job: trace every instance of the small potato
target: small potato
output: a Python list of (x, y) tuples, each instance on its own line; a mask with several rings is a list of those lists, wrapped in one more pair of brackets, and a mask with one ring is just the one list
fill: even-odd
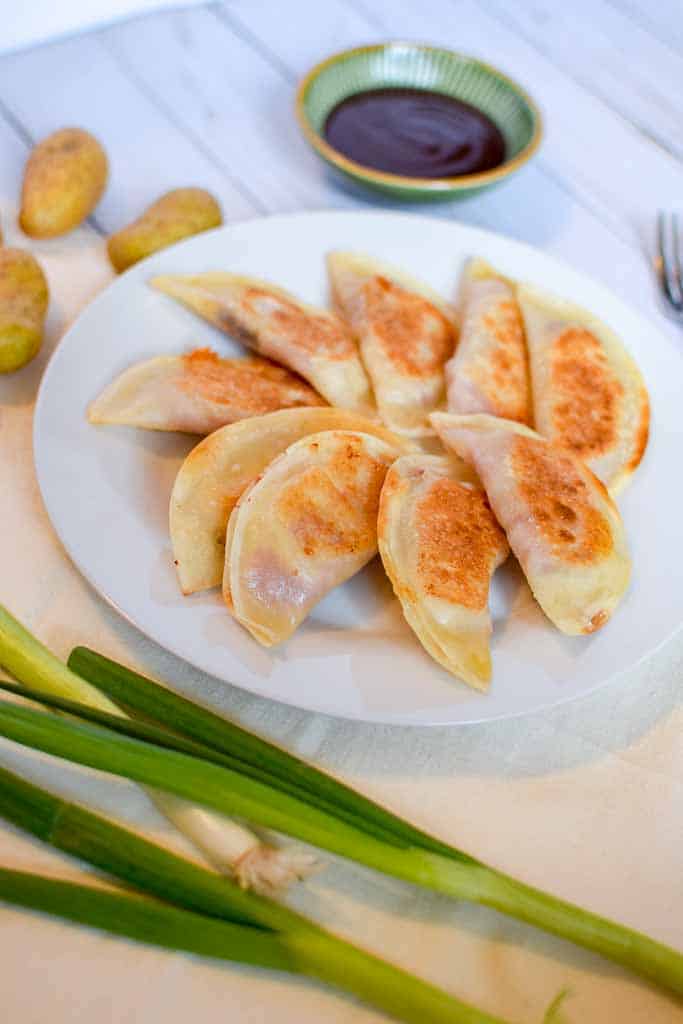
[(92, 211), (101, 197), (106, 185), (108, 173), (107, 157), (100, 143), (86, 131), (76, 128), (65, 128), (50, 135), (35, 147), (28, 158), (25, 170), (19, 223), (24, 233), (35, 238), (48, 238), (64, 234), (79, 225)]
[(182, 239), (222, 224), (221, 208), (211, 194), (204, 190), (195, 188), (181, 188), (167, 192), (146, 209), (139, 218), (109, 238), (108, 251), (111, 263), (117, 272), (121, 272), (145, 257)]
[(41, 267), (30, 253), (18, 249), (0, 248), (0, 372), (4, 373), (19, 369), (33, 358), (40, 348), (43, 337), (43, 329), (48, 303), (48, 286)]

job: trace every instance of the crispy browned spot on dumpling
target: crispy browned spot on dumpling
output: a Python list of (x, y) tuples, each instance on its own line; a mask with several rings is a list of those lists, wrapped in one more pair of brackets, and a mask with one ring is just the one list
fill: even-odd
[(449, 411), (462, 414), (485, 413), (530, 424), (532, 416), (527, 352), (521, 315), (512, 284), (482, 260), (471, 260), (466, 267), (460, 291), (460, 336), (456, 351), (446, 367)]
[(528, 286), (518, 287), (518, 295), (525, 322), (530, 357), (536, 429), (545, 436), (563, 445), (586, 462), (612, 493), (617, 493), (629, 479), (641, 460), (647, 444), (649, 428), (649, 400), (640, 372), (616, 335), (604, 324), (586, 310), (542, 293)]
[(127, 425), (157, 430), (207, 434), (229, 423), (280, 409), (324, 405), (324, 400), (300, 377), (264, 359), (222, 359), (209, 349), (199, 349), (186, 355), (157, 357), (131, 366), (112, 382), (88, 408), (88, 418), (93, 423)]
[(374, 435), (404, 451), (407, 444), (381, 426), (347, 410), (324, 407), (283, 410), (245, 420), (218, 430), (203, 440), (188, 454), (176, 477), (170, 501), (170, 530), (175, 562), (183, 594), (187, 594), (220, 585), (224, 571), (226, 530), (230, 514), (241, 494), (275, 458), (294, 442), (307, 435), (327, 430), (357, 430)]
[(623, 525), (619, 513), (607, 490), (581, 459), (522, 425), (485, 415), (463, 416), (435, 413), (432, 419), (442, 441), (476, 469), (495, 513), (541, 607), (558, 628), (569, 634), (591, 633), (605, 624), (627, 589), (631, 567)]
[(491, 674), (489, 643), (491, 628), (488, 599), (491, 576), (508, 555), (507, 541), (490, 508), (485, 493), (470, 470), (454, 456), (406, 455), (397, 460), (389, 471), (381, 494), (378, 534), (382, 559), (406, 618), (427, 651), (450, 672), (477, 689), (487, 689)]
[(335, 313), (302, 302), (284, 290), (257, 279), (223, 272), (210, 272), (194, 275), (166, 275), (153, 278), (150, 284), (181, 302), (209, 322), (238, 341), (300, 374), (331, 404), (368, 415), (373, 415), (374, 404), (368, 379), (362, 365), (354, 339), (344, 322)]
[(550, 376), (554, 400), (551, 411), (553, 432), (564, 444), (586, 461), (603, 455), (617, 441), (619, 407), (625, 389), (610, 371), (605, 353), (597, 338), (584, 328), (566, 328), (554, 340)]
[(299, 376), (268, 360), (258, 358), (222, 359), (209, 349), (203, 348), (183, 356), (183, 372), (178, 383), (179, 388), (187, 394), (196, 395), (219, 405), (230, 405), (245, 412), (238, 418), (245, 418), (250, 415), (259, 415), (289, 407), (326, 405), (324, 399)]
[(580, 565), (593, 563), (609, 556), (613, 549), (614, 543), (611, 525), (604, 511), (596, 504), (594, 496), (602, 491), (603, 500), (608, 501), (607, 493), (600, 481), (587, 479), (576, 459), (533, 438), (518, 436), (512, 441), (509, 457), (511, 469), (517, 480), (520, 496), (526, 504), (540, 536), (549, 546), (551, 551), (566, 563)]
[(327, 311), (312, 312), (294, 300), (263, 286), (253, 286), (244, 288), (240, 303), (240, 311), (246, 318), (267, 319), (285, 342), (310, 355), (323, 354), (333, 360), (344, 361), (354, 356), (356, 347), (351, 336), (341, 321)]
[(366, 282), (363, 288), (363, 296), (367, 317), (374, 333), (379, 348), (396, 371), (409, 377), (428, 378), (440, 371), (452, 351), (454, 342), (452, 324), (432, 302), (381, 275), (377, 275)]
[(286, 640), (327, 592), (362, 569), (377, 551), (377, 513), (380, 491), (388, 467), (398, 454), (398, 449), (368, 434), (345, 431), (329, 431), (306, 437), (290, 446), (239, 499), (228, 524), (223, 590), (226, 602), (237, 619), (261, 643), (268, 647)]
[(455, 337), (453, 311), (441, 298), (425, 286), (408, 278), (398, 270), (364, 256), (346, 253), (332, 253), (327, 260), (335, 300), (358, 339), (363, 360), (372, 382), (380, 414), (386, 425), (398, 432), (418, 436), (433, 433), (428, 421), (428, 413), (444, 403), (444, 365), (453, 352)]
[(491, 563), (496, 561), (501, 550), (506, 548), (503, 533), (492, 514), (484, 491), (475, 485), (457, 480), (441, 479), (434, 483), (417, 505), (415, 513), (418, 541), (418, 578), (427, 595), (456, 603), (472, 610), (483, 610), (487, 604)]
[[(331, 458), (323, 470), (315, 468), (303, 472), (297, 480), (284, 488), (273, 512), (295, 540), (301, 553), (308, 557), (337, 557), (341, 555), (352, 555), (375, 543), (376, 526), (372, 514), (378, 504), (379, 494), (386, 470), (386, 466), (359, 452), (355, 438)], [(354, 474), (359, 477), (358, 486), (345, 486), (344, 479)], [(310, 443), (309, 452), (319, 458), (319, 441)]]

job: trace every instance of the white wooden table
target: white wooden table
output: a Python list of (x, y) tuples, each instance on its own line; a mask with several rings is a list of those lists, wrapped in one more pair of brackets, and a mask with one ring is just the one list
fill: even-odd
[[(0, 58), (0, 213), (7, 243), (27, 245), (15, 225), (23, 163), (31, 143), (63, 124), (83, 125), (102, 139), (111, 158), (111, 183), (90, 224), (64, 239), (29, 245), (45, 266), (53, 293), (47, 342), (35, 363), (0, 382), (0, 598), (60, 654), (83, 641), (167, 681), (338, 773), (433, 831), (519, 876), (683, 948), (683, 642), (676, 638), (628, 675), (588, 700), (522, 720), (459, 729), (413, 730), (361, 727), (277, 706), (205, 678), (142, 638), (93, 594), (65, 557), (41, 507), (32, 466), (30, 434), (34, 396), (45, 362), (68, 323), (111, 276), (102, 240), (164, 190), (184, 184), (208, 187), (221, 200), (226, 222), (288, 210), (367, 207), (384, 201), (340, 191), (300, 138), (291, 112), (294, 83), (316, 59), (346, 46), (394, 37), (423, 39), (480, 55), (520, 80), (544, 108), (547, 135), (539, 155), (509, 183), (477, 198), (428, 209), (431, 214), (491, 228), (542, 247), (602, 280), (652, 319), (680, 347), (683, 335), (662, 316), (649, 266), (655, 208), (683, 205), (683, 8), (679, 0), (583, 0), (562, 6), (546, 0), (509, 4), (502, 0), (327, 0), (236, 0), (225, 5), (158, 14)], [(563, 1011), (565, 1022), (683, 1022), (682, 1007), (592, 956), (479, 908), (452, 905), (338, 864), (292, 897), (298, 905), (386, 956), (515, 1021), (540, 1021), (545, 1007), (564, 984), (574, 992)], [(255, 1022), (371, 1022), (380, 1016), (311, 984), (146, 949), (0, 907), (1, 1016), (24, 1024), (177, 1020)], [(171, 845), (177, 841), (135, 788), (37, 758), (3, 743), (0, 760), (132, 821)], [(4, 827), (0, 828), (0, 862), (76, 878), (81, 870)]]

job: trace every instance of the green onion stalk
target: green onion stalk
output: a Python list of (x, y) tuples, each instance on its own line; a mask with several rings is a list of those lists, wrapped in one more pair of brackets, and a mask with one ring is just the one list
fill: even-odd
[[(277, 848), (263, 841), (243, 823), (239, 823), (202, 806), (181, 800), (167, 792), (151, 789), (148, 794), (156, 806), (181, 833), (216, 867), (237, 878), (241, 885), (274, 894), (308, 875), (315, 866), (315, 858), (309, 853), (291, 846)], [(48, 695), (76, 700), (94, 709), (125, 717), (123, 710), (101, 692), (62, 663), (0, 604), (0, 665), (16, 679)]]
[(306, 795), (307, 801), (378, 837), (400, 846), (416, 846), (462, 860), (474, 860), (414, 826), (320, 770), (271, 743), (137, 673), (85, 647), (75, 647), (68, 660), (68, 666), (78, 675), (87, 680), (117, 703), (164, 726), (232, 759), (232, 765), (247, 773), (255, 770), (257, 777), (269, 779), (272, 785), (294, 795)]
[(247, 891), (215, 873), (190, 862), (91, 811), (0, 769), (0, 816), (53, 846), (153, 895), (154, 901), (134, 894), (103, 891), (87, 886), (41, 878), (34, 875), (0, 869), (0, 900), (41, 911), (127, 937), (171, 949), (305, 975), (347, 991), (408, 1024), (505, 1024), (497, 1019), (329, 933), (296, 912), (255, 893)]
[[(0, 704), (0, 735), (60, 757), (164, 789), (179, 797), (293, 837), (392, 876), (458, 898), (484, 904), (581, 945), (621, 964), (676, 994), (683, 995), (683, 955), (639, 933), (520, 882), (457, 849), (425, 835), (404, 822), (308, 766), (308, 772), (289, 773), (290, 790), (274, 780), (287, 755), (253, 737), (248, 741), (237, 731), (232, 756), (236, 762), (231, 767), (214, 756), (238, 727), (225, 722), (223, 732), (216, 726), (203, 742), (197, 720), (210, 713), (197, 708), (190, 727), (186, 707), (171, 726), (188, 741), (213, 749), (211, 753), (158, 743), (121, 723), (118, 734), (103, 724), (68, 720), (38, 710)], [(134, 706), (142, 690), (148, 697), (154, 684), (117, 665), (118, 692), (115, 699), (123, 699), (128, 707)], [(89, 660), (89, 673), (98, 686), (115, 690), (111, 680), (95, 672), (93, 656), (78, 654), (71, 664)], [(260, 762), (259, 745), (265, 745), (271, 753)], [(6, 663), (0, 636), (0, 663)], [(250, 762), (252, 771), (243, 770), (244, 762)], [(155, 717), (151, 703), (146, 712)], [(267, 776), (258, 778), (255, 767)]]

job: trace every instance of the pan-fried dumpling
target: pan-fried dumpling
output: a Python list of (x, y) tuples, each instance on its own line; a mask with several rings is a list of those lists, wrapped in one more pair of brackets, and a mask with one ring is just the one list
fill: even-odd
[(151, 284), (179, 301), (228, 335), (264, 356), (270, 358), (300, 374), (332, 405), (373, 416), (374, 404), (369, 382), (361, 362), (355, 341), (347, 327), (339, 317), (329, 311), (305, 304), (283, 290), (260, 280), (229, 273), (211, 272), (194, 275), (166, 275), (153, 278)]
[(170, 531), (175, 561), (182, 592), (188, 594), (220, 585), (224, 569), (226, 528), (231, 511), (242, 493), (271, 462), (292, 443), (309, 434), (332, 429), (349, 429), (371, 434), (405, 450), (407, 446), (383, 427), (348, 411), (326, 407), (283, 410), (221, 428), (201, 441), (186, 457), (176, 477), (170, 501)]
[(261, 477), (241, 496), (229, 519), (223, 592), (232, 613), (262, 645), (271, 646), (289, 638), (315, 605), (332, 589), (352, 576), (368, 563), (377, 552), (377, 517), (379, 497), (387, 470), (398, 454), (398, 450), (375, 436), (351, 431), (327, 431), (298, 440), (270, 464)]
[(357, 336), (364, 363), (372, 382), (380, 415), (386, 425), (397, 432), (413, 436), (433, 434), (427, 414), (444, 404), (445, 394), (444, 366), (454, 350), (456, 333), (451, 308), (434, 292), (393, 268), (361, 255), (338, 252), (328, 256), (328, 265), (335, 302)]
[(206, 435), (225, 425), (247, 418), (290, 407), (326, 405), (324, 401), (305, 381), (283, 368), (260, 358), (222, 359), (209, 349), (199, 349), (185, 355), (156, 357), (131, 366), (114, 380), (89, 406), (88, 417), (91, 423), (126, 425), (161, 431), (176, 431)]
[(378, 536), (380, 555), (406, 619), (429, 654), (447, 670), (478, 690), (487, 690), (491, 674), (489, 640), (492, 629), (487, 599), (491, 577), (510, 552), (505, 536), (492, 513), (485, 494), (470, 468), (455, 457), (411, 454), (400, 457), (388, 471), (380, 498)]
[(524, 319), (529, 352), (536, 428), (541, 434), (561, 444), (583, 459), (614, 495), (624, 486), (641, 461), (648, 441), (649, 423), (649, 404), (647, 392), (639, 370), (617, 336), (602, 322), (584, 309), (540, 292), (529, 286), (520, 286), (517, 293)]
[(531, 400), (527, 352), (521, 315), (511, 283), (485, 262), (477, 259), (469, 262), (465, 270), (460, 291), (460, 335), (456, 351), (446, 366), (448, 410), (460, 414), (484, 413), (525, 423), (531, 425)]
[(607, 490), (581, 459), (526, 427), (516, 423), (484, 415), (465, 416), (434, 414), (431, 420), (444, 443), (476, 468), (497, 518), (542, 610), (561, 631), (570, 634), (593, 633), (607, 622), (627, 588), (630, 575), (630, 562), (623, 525), (618, 511)]

